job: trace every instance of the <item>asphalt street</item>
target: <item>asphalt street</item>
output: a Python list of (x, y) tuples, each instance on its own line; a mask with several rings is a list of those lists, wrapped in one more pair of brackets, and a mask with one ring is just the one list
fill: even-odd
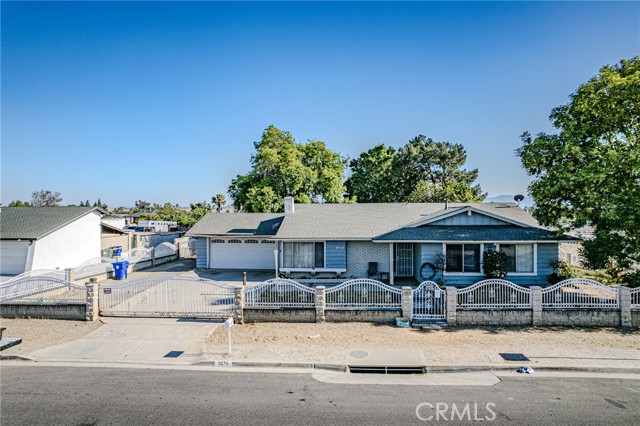
[(0, 424), (7, 425), (250, 425), (374, 425), (469, 424), (480, 420), (484, 423), (528, 425), (625, 425), (640, 424), (640, 380), (590, 378), (506, 377), (494, 386), (413, 386), (362, 384), (337, 384), (317, 381), (309, 374), (258, 373), (112, 368), (19, 366), (5, 362), (0, 369), (1, 402), (0, 409)]

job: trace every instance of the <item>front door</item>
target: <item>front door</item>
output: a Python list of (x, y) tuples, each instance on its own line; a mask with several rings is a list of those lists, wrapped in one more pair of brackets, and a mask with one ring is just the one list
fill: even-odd
[(413, 276), (413, 243), (396, 243), (396, 276), (402, 277), (406, 277)]

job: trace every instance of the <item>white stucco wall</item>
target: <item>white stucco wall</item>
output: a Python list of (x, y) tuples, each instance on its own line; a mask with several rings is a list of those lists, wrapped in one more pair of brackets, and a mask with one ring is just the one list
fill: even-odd
[(108, 216), (104, 216), (101, 220), (103, 223), (122, 229), (125, 227), (125, 219), (120, 217)]
[(89, 259), (100, 257), (101, 243), (101, 227), (100, 215), (94, 211), (60, 229), (34, 242), (33, 259), (31, 269), (63, 269), (78, 266)]

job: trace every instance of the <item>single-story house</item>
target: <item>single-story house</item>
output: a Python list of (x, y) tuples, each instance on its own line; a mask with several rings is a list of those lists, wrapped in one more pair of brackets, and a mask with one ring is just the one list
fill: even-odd
[(63, 269), (75, 267), (88, 260), (100, 256), (101, 244), (101, 217), (107, 213), (97, 207), (1, 207), (0, 212), (0, 275), (13, 275), (37, 269)]
[[(285, 213), (272, 214), (252, 213), (220, 214), (213, 212), (203, 217), (186, 235), (197, 239), (197, 267), (207, 269), (235, 269), (239, 270), (270, 269), (279, 275), (298, 277), (379, 278), (393, 283), (443, 279), (449, 285), (472, 284), (483, 278), (482, 263), (483, 253), (491, 248), (506, 252), (508, 261), (508, 280), (520, 284), (547, 284), (547, 276), (553, 272), (552, 261), (558, 260), (558, 243), (577, 239), (541, 227), (531, 215), (512, 203), (398, 203), (374, 204), (295, 204), (292, 197), (285, 197)], [(445, 262), (446, 269), (439, 268)]]

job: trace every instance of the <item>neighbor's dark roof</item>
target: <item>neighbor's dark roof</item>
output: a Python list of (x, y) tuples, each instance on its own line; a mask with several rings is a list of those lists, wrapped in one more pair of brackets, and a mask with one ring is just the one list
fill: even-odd
[(222, 213), (212, 212), (207, 214), (190, 229), (186, 235), (194, 236), (199, 235), (210, 235), (214, 236), (231, 235), (253, 235), (272, 236), (276, 234), (284, 216), (282, 213), (271, 214), (267, 213)]
[(92, 212), (96, 212), (102, 215), (106, 214), (105, 210), (95, 207), (2, 207), (0, 210), (0, 239), (6, 239), (13, 240), (18, 239), (33, 240), (41, 238), (66, 225)]
[(552, 231), (539, 228), (514, 226), (508, 225), (486, 226), (432, 226), (429, 225), (415, 228), (406, 228), (400, 229), (375, 237), (373, 241), (498, 241), (573, 241), (579, 239), (566, 235), (559, 235)]

